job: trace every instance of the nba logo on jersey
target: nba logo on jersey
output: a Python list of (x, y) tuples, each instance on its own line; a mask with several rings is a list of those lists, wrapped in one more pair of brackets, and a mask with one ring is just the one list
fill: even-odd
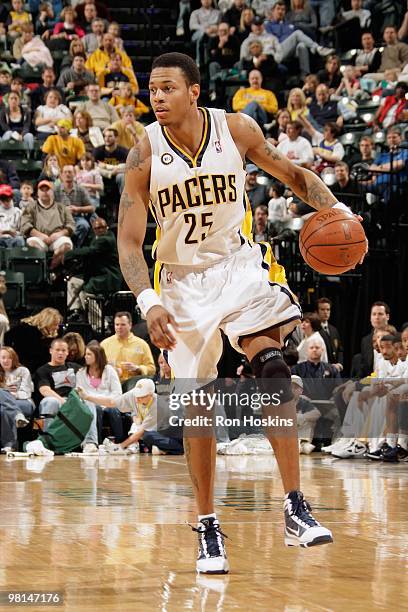
[(222, 153), (222, 149), (221, 144), (219, 140), (218, 140), (214, 142), (215, 148), (217, 153)]

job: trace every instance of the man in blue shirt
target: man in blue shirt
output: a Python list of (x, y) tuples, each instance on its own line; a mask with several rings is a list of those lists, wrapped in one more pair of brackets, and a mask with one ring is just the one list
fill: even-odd
[(390, 150), (381, 153), (375, 159), (373, 164), (369, 166), (369, 170), (377, 171), (381, 172), (373, 175), (372, 184), (374, 193), (383, 193), (389, 190), (394, 191), (404, 183), (406, 183), (408, 178), (408, 149), (403, 149), (399, 148), (402, 141), (401, 131), (395, 127), (390, 127), (387, 132), (387, 144)]
[(269, 18), (265, 25), (266, 32), (275, 36), (278, 40), (280, 44), (280, 57), (274, 59), (278, 62), (284, 61), (294, 56), (298, 58), (299, 62), (301, 76), (303, 77), (310, 73), (310, 52), (314, 54), (317, 53), (324, 57), (334, 53), (334, 49), (329, 49), (318, 44), (300, 30), (296, 29), (294, 25), (289, 23), (285, 20), (286, 12), (286, 5), (284, 0), (278, 0), (269, 12)]

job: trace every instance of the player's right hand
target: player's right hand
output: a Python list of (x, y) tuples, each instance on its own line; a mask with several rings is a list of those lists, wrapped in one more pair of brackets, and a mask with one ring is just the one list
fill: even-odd
[(179, 328), (174, 318), (166, 309), (159, 305), (151, 307), (146, 316), (147, 325), (150, 337), (154, 345), (161, 349), (172, 350), (176, 345), (176, 339), (173, 331), (179, 331)]

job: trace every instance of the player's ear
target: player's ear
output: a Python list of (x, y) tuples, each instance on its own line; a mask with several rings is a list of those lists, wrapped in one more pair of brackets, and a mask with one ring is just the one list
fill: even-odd
[(199, 97), (200, 93), (200, 85), (198, 84), (194, 84), (190, 86), (190, 102), (193, 103), (197, 101)]

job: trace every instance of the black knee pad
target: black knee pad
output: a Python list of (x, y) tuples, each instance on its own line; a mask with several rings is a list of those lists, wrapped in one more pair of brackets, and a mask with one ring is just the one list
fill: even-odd
[(267, 348), (257, 353), (251, 361), (252, 370), (256, 377), (261, 392), (271, 394), (279, 393), (281, 405), (293, 399), (293, 394), (291, 386), (291, 379), (290, 370), (282, 357), (282, 353), (279, 349), (271, 348)]

